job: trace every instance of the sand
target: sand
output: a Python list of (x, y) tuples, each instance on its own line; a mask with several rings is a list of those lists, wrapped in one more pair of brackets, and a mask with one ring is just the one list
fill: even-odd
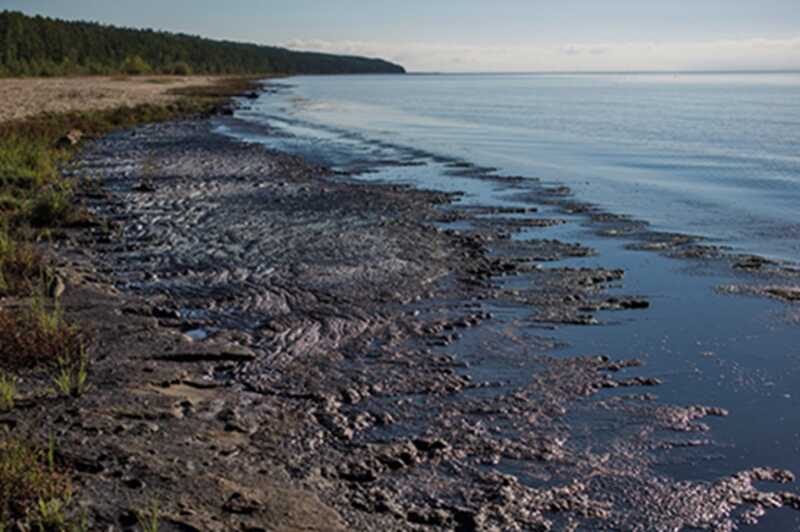
[(83, 110), (107, 109), (122, 106), (133, 106), (148, 103), (161, 103), (171, 101), (177, 97), (168, 93), (171, 89), (207, 85), (217, 79), (210, 76), (175, 77), (171, 76), (147, 76), (137, 77), (117, 76), (113, 77), (43, 78), (24, 78), (0, 79), (0, 102), (4, 102), (0, 109), (0, 122), (22, 119), (45, 112), (62, 112)]

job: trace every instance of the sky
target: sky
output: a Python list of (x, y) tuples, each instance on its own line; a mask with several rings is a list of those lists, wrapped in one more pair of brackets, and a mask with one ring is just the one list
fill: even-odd
[(699, 70), (769, 70), (800, 69), (800, 0), (341, 0), (0, 0), (0, 8), (60, 18), (88, 20), (132, 27), (146, 27), (247, 42), (285, 46), (290, 48), (381, 57), (400, 63), (411, 71), (464, 72)]

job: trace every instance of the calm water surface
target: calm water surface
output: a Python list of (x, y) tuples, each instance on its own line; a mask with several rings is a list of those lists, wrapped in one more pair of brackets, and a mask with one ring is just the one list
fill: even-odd
[[(571, 75), (302, 77), (282, 82), (292, 87), (258, 98), (221, 129), (235, 136), (299, 154), (343, 170), (369, 170), (360, 178), (408, 183), (427, 188), (466, 192), (461, 203), (514, 206), (513, 192), (491, 182), (450, 173), (456, 161), (496, 168), (499, 174), (535, 177), (572, 186), (578, 199), (592, 201), (612, 212), (630, 214), (649, 222), (657, 229), (697, 234), (740, 250), (800, 262), (800, 99), (800, 74), (718, 75)], [(679, 479), (712, 480), (755, 466), (785, 467), (800, 475), (800, 328), (786, 317), (792, 307), (771, 300), (716, 295), (716, 285), (737, 281), (730, 272), (625, 248), (626, 241), (597, 237), (577, 223), (522, 232), (516, 238), (555, 238), (586, 243), (599, 251), (598, 256), (564, 261), (559, 265), (621, 267), (627, 271), (621, 293), (645, 295), (652, 303), (650, 310), (599, 315), (605, 327), (565, 327), (543, 333), (570, 345), (558, 351), (566, 355), (609, 354), (616, 358), (638, 357), (646, 362), (645, 373), (663, 379), (657, 395), (667, 403), (719, 405), (731, 411), (728, 418), (711, 419), (714, 458), (664, 459), (663, 473)], [(798, 513), (782, 511), (770, 514), (759, 530), (799, 530)], [(498, 326), (525, 327), (515, 321), (513, 309), (494, 308)], [(505, 369), (488, 362), (472, 371), (504, 374)], [(564, 217), (545, 206), (540, 216)], [(454, 344), (455, 353), (468, 348)]]
[(746, 251), (800, 262), (800, 220), (797, 215), (800, 202), (800, 73), (777, 74), (488, 75), (305, 77), (288, 80), (294, 88), (280, 97), (259, 100), (252, 113), (284, 119), (286, 127), (323, 126), (496, 168), (503, 173), (539, 177), (571, 185), (580, 197), (621, 213), (630, 214), (651, 222), (655, 228), (699, 234)]

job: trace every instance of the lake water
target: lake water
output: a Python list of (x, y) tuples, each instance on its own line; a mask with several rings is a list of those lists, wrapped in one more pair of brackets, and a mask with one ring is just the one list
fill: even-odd
[[(535, 177), (572, 187), (578, 199), (593, 202), (611, 212), (629, 214), (652, 223), (653, 229), (697, 234), (739, 250), (800, 262), (800, 93), (800, 74), (524, 75), (305, 77), (281, 81), (285, 88), (247, 103), (232, 122), (221, 122), (220, 129), (240, 138), (295, 153), (345, 171), (363, 171), (359, 178), (408, 183), (422, 187), (466, 192), (460, 203), (514, 206), (513, 195), (489, 181), (469, 178), (469, 171)], [(580, 216), (567, 216), (573, 223), (546, 229), (527, 230), (515, 238), (553, 238), (582, 242), (598, 250), (598, 256), (564, 261), (557, 265), (619, 267), (627, 271), (621, 293), (643, 295), (652, 303), (651, 309), (601, 317), (604, 327), (562, 327), (546, 334), (570, 346), (559, 350), (563, 355), (609, 354), (616, 358), (636, 357), (645, 361), (645, 374), (663, 379), (657, 395), (665, 403), (716, 405), (730, 410), (730, 417), (711, 421), (714, 459), (665, 460), (663, 473), (681, 480), (713, 480), (755, 466), (783, 467), (800, 474), (800, 347), (797, 323), (785, 318), (793, 307), (772, 300), (718, 295), (715, 286), (741, 280), (731, 271), (627, 249), (625, 240), (599, 237), (581, 225)], [(798, 530), (800, 521), (796, 512), (770, 513), (759, 530)], [(512, 309), (494, 308), (496, 327), (518, 327)], [(504, 369), (489, 363), (471, 371), (503, 373)], [(565, 217), (544, 205), (539, 214), (545, 217)], [(452, 348), (454, 355), (469, 350), (457, 342)], [(453, 176), (453, 168), (466, 170)]]
[[(273, 125), (313, 130), (319, 144), (337, 144), (337, 130), (498, 169), (501, 173), (531, 176), (565, 183), (575, 190), (579, 198), (595, 202), (614, 212), (632, 215), (651, 222), (656, 229), (698, 234), (745, 251), (800, 262), (800, 73), (778, 74), (473, 75), (301, 77), (286, 82), (294, 87), (279, 98), (261, 99), (252, 109), (253, 115), (274, 117)], [(330, 129), (330, 137), (319, 137), (320, 125)]]

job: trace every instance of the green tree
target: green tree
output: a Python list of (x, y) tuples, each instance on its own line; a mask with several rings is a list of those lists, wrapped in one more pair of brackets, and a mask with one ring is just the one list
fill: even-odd
[(172, 74), (184, 76), (191, 75), (193, 71), (190, 65), (185, 62), (181, 61), (175, 63), (172, 68)]
[(382, 60), (306, 52), (298, 52), (280, 48), (226, 41), (216, 41), (191, 35), (113, 27), (95, 23), (64, 21), (42, 17), (29, 17), (19, 12), (1, 11), (0, 16), (0, 75), (40, 75), (44, 73), (71, 75), (91, 73), (127, 73), (131, 74), (158, 73), (199, 73), (261, 74), (276, 73), (329, 74), (342, 73), (402, 73), (404, 68)]
[(137, 55), (132, 56), (128, 56), (123, 63), (122, 68), (123, 72), (130, 75), (136, 75), (147, 74), (152, 70), (149, 64), (141, 57)]

